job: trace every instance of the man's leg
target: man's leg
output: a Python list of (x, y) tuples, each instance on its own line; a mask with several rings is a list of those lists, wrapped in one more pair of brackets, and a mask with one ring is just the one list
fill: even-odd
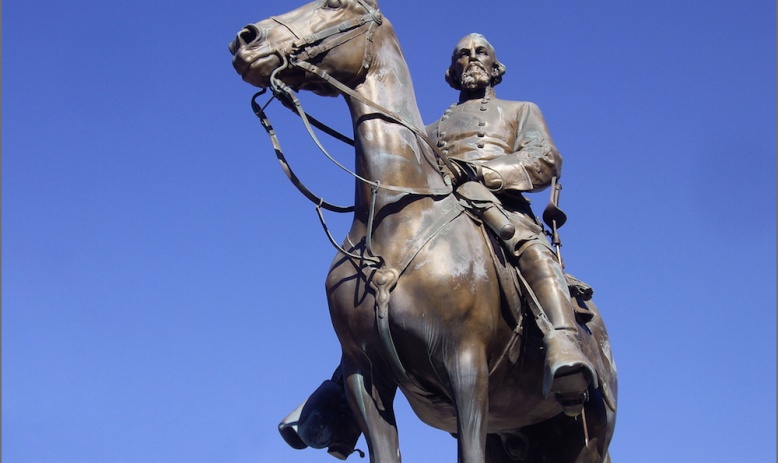
[(580, 413), (583, 396), (591, 382), (596, 381), (596, 374), (591, 362), (582, 354), (578, 338), (578, 331), (567, 285), (562, 269), (552, 251), (541, 243), (528, 246), (519, 257), (519, 269), (554, 329), (551, 333), (544, 333), (544, 343), (546, 350), (546, 368), (543, 386), (544, 397), (553, 392), (565, 408), (565, 412), (574, 416)]

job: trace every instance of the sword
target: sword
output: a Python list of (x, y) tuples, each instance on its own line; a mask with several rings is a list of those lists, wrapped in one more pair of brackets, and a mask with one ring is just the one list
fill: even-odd
[(564, 270), (564, 265), (561, 253), (562, 242), (557, 230), (563, 226), (567, 219), (566, 214), (558, 207), (560, 194), (562, 187), (561, 183), (557, 182), (557, 177), (553, 176), (551, 184), (551, 189), (550, 200), (543, 213), (543, 221), (548, 225), (551, 230), (549, 234), (559, 263)]

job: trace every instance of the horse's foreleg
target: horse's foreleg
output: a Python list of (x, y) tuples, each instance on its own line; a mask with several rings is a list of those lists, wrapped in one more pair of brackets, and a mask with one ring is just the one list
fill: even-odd
[(458, 459), (459, 463), (483, 463), (485, 450), (488, 407), (488, 368), (484, 350), (479, 348), (458, 350), (456, 357), (447, 362), (448, 373), (457, 414)]
[(398, 435), (393, 407), (393, 402), (397, 387), (393, 384), (380, 384), (376, 382), (376, 378), (371, 376), (368, 371), (352, 365), (344, 359), (342, 366), (344, 375), (345, 388), (349, 404), (354, 412), (367, 441), (371, 463), (397, 463), (401, 461), (400, 456)]

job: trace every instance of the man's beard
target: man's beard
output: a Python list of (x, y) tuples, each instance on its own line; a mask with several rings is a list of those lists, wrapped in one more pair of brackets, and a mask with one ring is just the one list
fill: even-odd
[(490, 84), (491, 77), (481, 65), (477, 63), (470, 63), (467, 68), (463, 71), (460, 79), (462, 87), (468, 90), (474, 90), (486, 87)]

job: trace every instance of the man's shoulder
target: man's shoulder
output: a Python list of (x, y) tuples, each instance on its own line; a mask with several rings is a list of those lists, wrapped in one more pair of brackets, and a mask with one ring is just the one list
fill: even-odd
[(425, 126), (425, 127), (429, 133), (429, 129), (434, 129), (441, 121), (447, 119), (451, 114), (454, 109), (458, 107), (458, 103), (454, 103), (447, 107), (443, 113), (441, 117), (437, 119), (433, 122)]
[(529, 101), (503, 100), (498, 100), (494, 102), (497, 103), (503, 112), (511, 114), (519, 119), (534, 118), (543, 118), (542, 113), (537, 104), (533, 102)]
[(519, 109), (540, 110), (536, 103), (530, 101), (510, 100), (506, 100), (495, 98), (494, 101), (498, 104), (505, 107), (513, 107)]
[(434, 137), (436, 133), (436, 130), (440, 121), (440, 119), (439, 119), (434, 122), (425, 126), (424, 128), (426, 133), (428, 137)]

